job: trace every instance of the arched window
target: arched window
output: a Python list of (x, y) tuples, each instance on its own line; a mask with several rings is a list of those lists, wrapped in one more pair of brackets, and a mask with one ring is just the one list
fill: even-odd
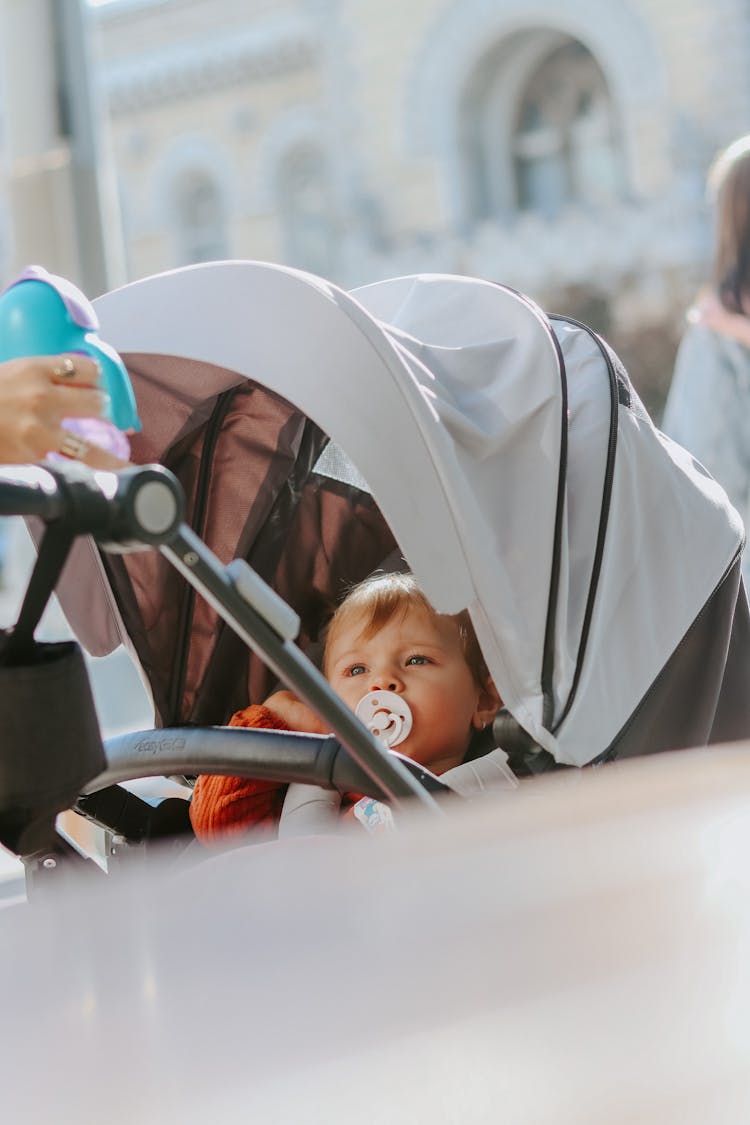
[(624, 176), (616, 114), (602, 70), (590, 51), (577, 41), (551, 29), (518, 31), (487, 51), (475, 67), (463, 93), (459, 116), (460, 140), (465, 171), (466, 211), (469, 224), (484, 220), (509, 219), (519, 208), (553, 218), (569, 205), (593, 206), (610, 203), (624, 195)]
[(191, 171), (183, 174), (177, 185), (175, 204), (175, 219), (177, 227), (178, 255), (180, 264), (185, 264), (228, 258), (228, 252), (223, 201), (217, 184), (211, 176), (203, 171)]
[(277, 193), (284, 238), (284, 257), (287, 264), (325, 276), (331, 276), (335, 271), (336, 228), (333, 195), (327, 162), (323, 153), (313, 144), (299, 144), (283, 156), (277, 169)]
[(582, 44), (570, 41), (550, 52), (537, 64), (521, 91), (513, 139), (513, 151), (517, 206), (553, 218), (568, 204), (594, 205), (613, 203), (622, 193), (622, 174), (615, 117), (605, 78), (596, 60)]

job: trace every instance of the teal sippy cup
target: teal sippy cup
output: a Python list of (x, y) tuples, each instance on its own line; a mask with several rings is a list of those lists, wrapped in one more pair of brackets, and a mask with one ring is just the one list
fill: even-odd
[(99, 322), (91, 303), (75, 285), (37, 265), (28, 267), (0, 293), (0, 361), (37, 355), (50, 355), (68, 352), (86, 354), (98, 362), (101, 372), (100, 385), (106, 396), (104, 418), (67, 419), (62, 423), (65, 427), (123, 459), (129, 459), (130, 449), (126, 433), (139, 431), (141, 426), (128, 373), (118, 353), (98, 336)]

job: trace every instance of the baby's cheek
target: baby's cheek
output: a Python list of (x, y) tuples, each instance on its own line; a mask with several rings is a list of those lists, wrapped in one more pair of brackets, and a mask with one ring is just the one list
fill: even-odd
[(340, 689), (338, 693), (342, 701), (349, 710), (353, 712), (356, 710), (356, 706), (359, 701), (360, 695), (354, 693), (350, 690)]

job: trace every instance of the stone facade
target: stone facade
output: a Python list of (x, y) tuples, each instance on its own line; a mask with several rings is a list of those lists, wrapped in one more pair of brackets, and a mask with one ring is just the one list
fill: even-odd
[(750, 8), (740, 0), (568, 0), (365, 0), (115, 0), (96, 9), (95, 53), (101, 102), (108, 108), (130, 277), (213, 257), (266, 258), (311, 269), (347, 286), (401, 273), (430, 270), (473, 273), (507, 282), (559, 310), (577, 312), (609, 335), (655, 402), (664, 386), (684, 308), (706, 270), (710, 222), (704, 198), (705, 172), (717, 149), (750, 127)]

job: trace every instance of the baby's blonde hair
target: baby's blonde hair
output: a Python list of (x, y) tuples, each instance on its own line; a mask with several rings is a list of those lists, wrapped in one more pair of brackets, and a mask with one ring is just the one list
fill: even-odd
[(327, 674), (327, 654), (333, 641), (354, 612), (366, 619), (362, 634), (368, 639), (398, 614), (403, 616), (410, 608), (420, 609), (435, 617), (442, 617), (455, 623), (458, 630), (466, 662), (478, 686), (482, 688), (486, 686), (489, 675), (468, 611), (464, 610), (454, 615), (443, 615), (437, 613), (411, 573), (375, 573), (352, 588), (333, 615), (326, 631), (323, 670)]

